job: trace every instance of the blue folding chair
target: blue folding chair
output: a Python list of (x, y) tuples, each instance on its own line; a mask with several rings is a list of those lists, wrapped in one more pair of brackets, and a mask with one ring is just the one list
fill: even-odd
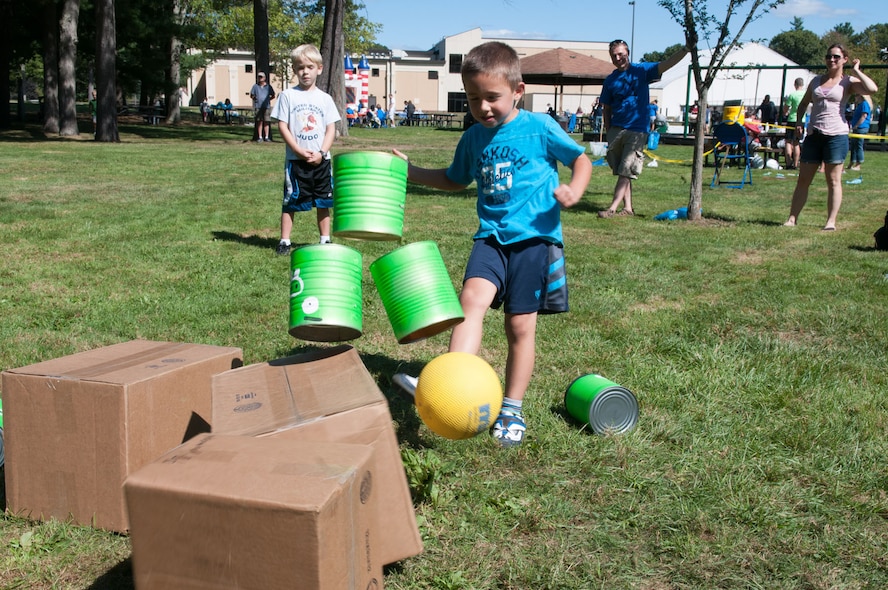
[[(749, 137), (743, 124), (727, 121), (723, 121), (714, 128), (713, 135), (717, 143), (713, 151), (715, 163), (715, 170), (710, 187), (725, 186), (731, 188), (742, 188), (747, 182), (752, 185), (751, 158), (749, 150)], [(743, 171), (740, 179), (726, 180), (721, 177), (725, 169), (733, 164), (742, 167)]]

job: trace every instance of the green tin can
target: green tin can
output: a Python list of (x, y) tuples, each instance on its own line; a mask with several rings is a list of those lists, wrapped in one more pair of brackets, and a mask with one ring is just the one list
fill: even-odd
[(323, 342), (345, 341), (357, 338), (362, 335), (362, 257), (359, 251), (337, 244), (316, 244), (295, 249), (291, 254), (290, 313), (289, 333), (299, 339)]
[(400, 240), (402, 236), (406, 198), (407, 172), (408, 166), (405, 160), (390, 153), (366, 151), (340, 153), (333, 158), (333, 210), (332, 231), (335, 236), (355, 239), (380, 241), (384, 240), (393, 241)]
[(637, 399), (631, 391), (597, 374), (587, 374), (574, 380), (567, 389), (565, 396), (565, 405), (569, 414), (580, 422), (587, 424), (598, 434), (612, 433), (617, 434), (627, 432), (634, 428), (638, 420), (639, 410)]
[(432, 241), (423, 241), (406, 245), (380, 257), (370, 265), (370, 271), (399, 344), (412, 343), (437, 334), (463, 321), (464, 315), (456, 292), (436, 243)]

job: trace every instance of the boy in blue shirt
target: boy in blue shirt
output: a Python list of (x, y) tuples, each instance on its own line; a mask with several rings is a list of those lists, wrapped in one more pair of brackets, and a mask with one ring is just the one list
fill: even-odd
[[(488, 308), (504, 308), (508, 347), (503, 408), (491, 432), (502, 446), (520, 446), (526, 429), (521, 406), (534, 369), (537, 314), (568, 311), (560, 208), (573, 206), (581, 199), (592, 174), (592, 165), (585, 152), (551, 117), (516, 108), (525, 93), (518, 56), (512, 47), (500, 42), (488, 42), (474, 48), (465, 56), (461, 71), (471, 113), (479, 124), (469, 128), (460, 139), (451, 164), (447, 169), (425, 169), (408, 163), (408, 180), (443, 190), (460, 191), (473, 182), (477, 182), (479, 227), (474, 236), (474, 246), (467, 264), (460, 300), (465, 320), (452, 329), (449, 350), (477, 354), (480, 349), (484, 316)], [(417, 378), (397, 373), (392, 380), (413, 395)], [(570, 184), (559, 183), (557, 162), (572, 168)], [(395, 155), (408, 159), (396, 149)]]

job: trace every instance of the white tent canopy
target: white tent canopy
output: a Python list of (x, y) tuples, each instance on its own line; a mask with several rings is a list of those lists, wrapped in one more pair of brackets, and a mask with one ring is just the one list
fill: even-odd
[[(725, 60), (724, 69), (719, 72), (708, 93), (708, 104), (720, 108), (725, 101), (740, 100), (745, 107), (756, 108), (767, 93), (776, 105), (780, 106), (782, 98), (794, 90), (793, 85), (795, 78), (802, 77), (807, 85), (815, 73), (801, 67), (780, 54), (761, 44), (749, 42), (734, 49)], [(698, 97), (694, 83), (691, 78), (689, 101), (687, 92), (691, 59), (689, 53), (675, 66), (664, 72), (661, 80), (651, 85), (651, 98), (658, 98), (661, 111), (671, 120), (681, 120), (682, 106), (693, 103)], [(701, 66), (709, 63), (711, 50), (700, 50)], [(781, 69), (731, 69), (745, 66), (781, 66)]]

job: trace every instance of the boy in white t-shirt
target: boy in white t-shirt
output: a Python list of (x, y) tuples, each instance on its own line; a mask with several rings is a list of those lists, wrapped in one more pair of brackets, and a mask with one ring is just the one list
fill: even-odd
[(330, 95), (316, 87), (317, 76), (323, 71), (323, 60), (319, 50), (314, 45), (306, 44), (293, 49), (290, 55), (299, 84), (284, 91), (272, 111), (272, 117), (278, 120), (279, 132), (286, 145), (286, 154), (280, 240), (276, 250), (279, 255), (288, 255), (291, 248), (290, 236), (295, 212), (316, 209), (317, 223), (321, 243), (331, 242), (332, 169), (329, 151), (335, 137), (335, 125), (341, 118), (339, 111)]

